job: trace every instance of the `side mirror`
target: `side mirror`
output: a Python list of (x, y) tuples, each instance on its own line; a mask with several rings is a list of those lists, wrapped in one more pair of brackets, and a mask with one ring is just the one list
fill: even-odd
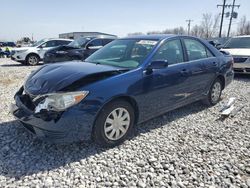
[(150, 70), (155, 69), (163, 69), (167, 67), (168, 67), (168, 61), (166, 60), (158, 60), (151, 62), (151, 63), (148, 67), (148, 69), (152, 69)]

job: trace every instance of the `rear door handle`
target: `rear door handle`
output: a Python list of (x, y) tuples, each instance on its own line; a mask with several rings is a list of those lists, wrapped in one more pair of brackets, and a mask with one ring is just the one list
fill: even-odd
[(189, 70), (185, 69), (184, 69), (180, 71), (181, 75), (184, 76), (188, 76), (190, 72)]

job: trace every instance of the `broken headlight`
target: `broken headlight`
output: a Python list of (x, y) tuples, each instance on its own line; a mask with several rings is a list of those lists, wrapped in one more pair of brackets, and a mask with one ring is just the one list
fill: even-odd
[(43, 99), (36, 107), (35, 109), (35, 113), (39, 113), (41, 110), (56, 111), (63, 111), (70, 107), (75, 105), (82, 101), (88, 94), (90, 92), (86, 91), (81, 91), (77, 92), (73, 92), (61, 93), (56, 93), (48, 94), (36, 97), (34, 100), (35, 101)]

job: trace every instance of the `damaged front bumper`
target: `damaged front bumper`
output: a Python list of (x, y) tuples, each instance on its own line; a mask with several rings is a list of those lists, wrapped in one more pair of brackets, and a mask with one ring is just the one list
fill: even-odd
[(62, 143), (78, 141), (85, 140), (90, 140), (91, 136), (92, 127), (94, 123), (95, 115), (97, 112), (92, 105), (79, 105), (78, 107), (74, 107), (70, 108), (63, 112), (57, 112), (43, 111), (39, 113), (34, 113), (34, 107), (28, 99), (26, 94), (23, 94), (23, 87), (15, 94), (15, 100), (16, 104), (12, 104), (10, 109), (12, 113), (17, 119), (21, 121), (22, 125), (33, 134), (39, 138), (45, 140), (56, 143)]

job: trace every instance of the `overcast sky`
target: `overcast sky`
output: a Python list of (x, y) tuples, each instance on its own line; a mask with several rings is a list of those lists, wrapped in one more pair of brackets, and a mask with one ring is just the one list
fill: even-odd
[[(117, 35), (121, 37), (125, 36), (129, 33), (136, 32), (143, 32), (159, 30), (181, 26), (187, 27), (186, 19), (190, 19), (194, 20), (190, 25), (199, 24), (201, 21), (203, 13), (211, 13), (214, 15), (221, 12), (221, 8), (217, 8), (216, 4), (221, 4), (223, 0), (187, 0), (189, 1), (180, 0), (94, 0), (9, 0), (1, 1), (0, 40), (16, 40), (26, 36), (31, 37), (33, 35), (35, 40), (50, 37), (58, 37), (59, 33), (82, 31), (98, 31)], [(235, 10), (239, 13), (239, 18), (233, 21), (233, 28), (235, 29), (240, 18), (244, 15), (250, 20), (250, 0), (236, 0), (236, 4), (241, 4), (240, 8)], [(224, 28), (228, 29), (228, 19), (225, 19)], [(232, 3), (232, 0), (227, 0), (227, 3)], [(226, 9), (228, 12), (230, 9)]]

